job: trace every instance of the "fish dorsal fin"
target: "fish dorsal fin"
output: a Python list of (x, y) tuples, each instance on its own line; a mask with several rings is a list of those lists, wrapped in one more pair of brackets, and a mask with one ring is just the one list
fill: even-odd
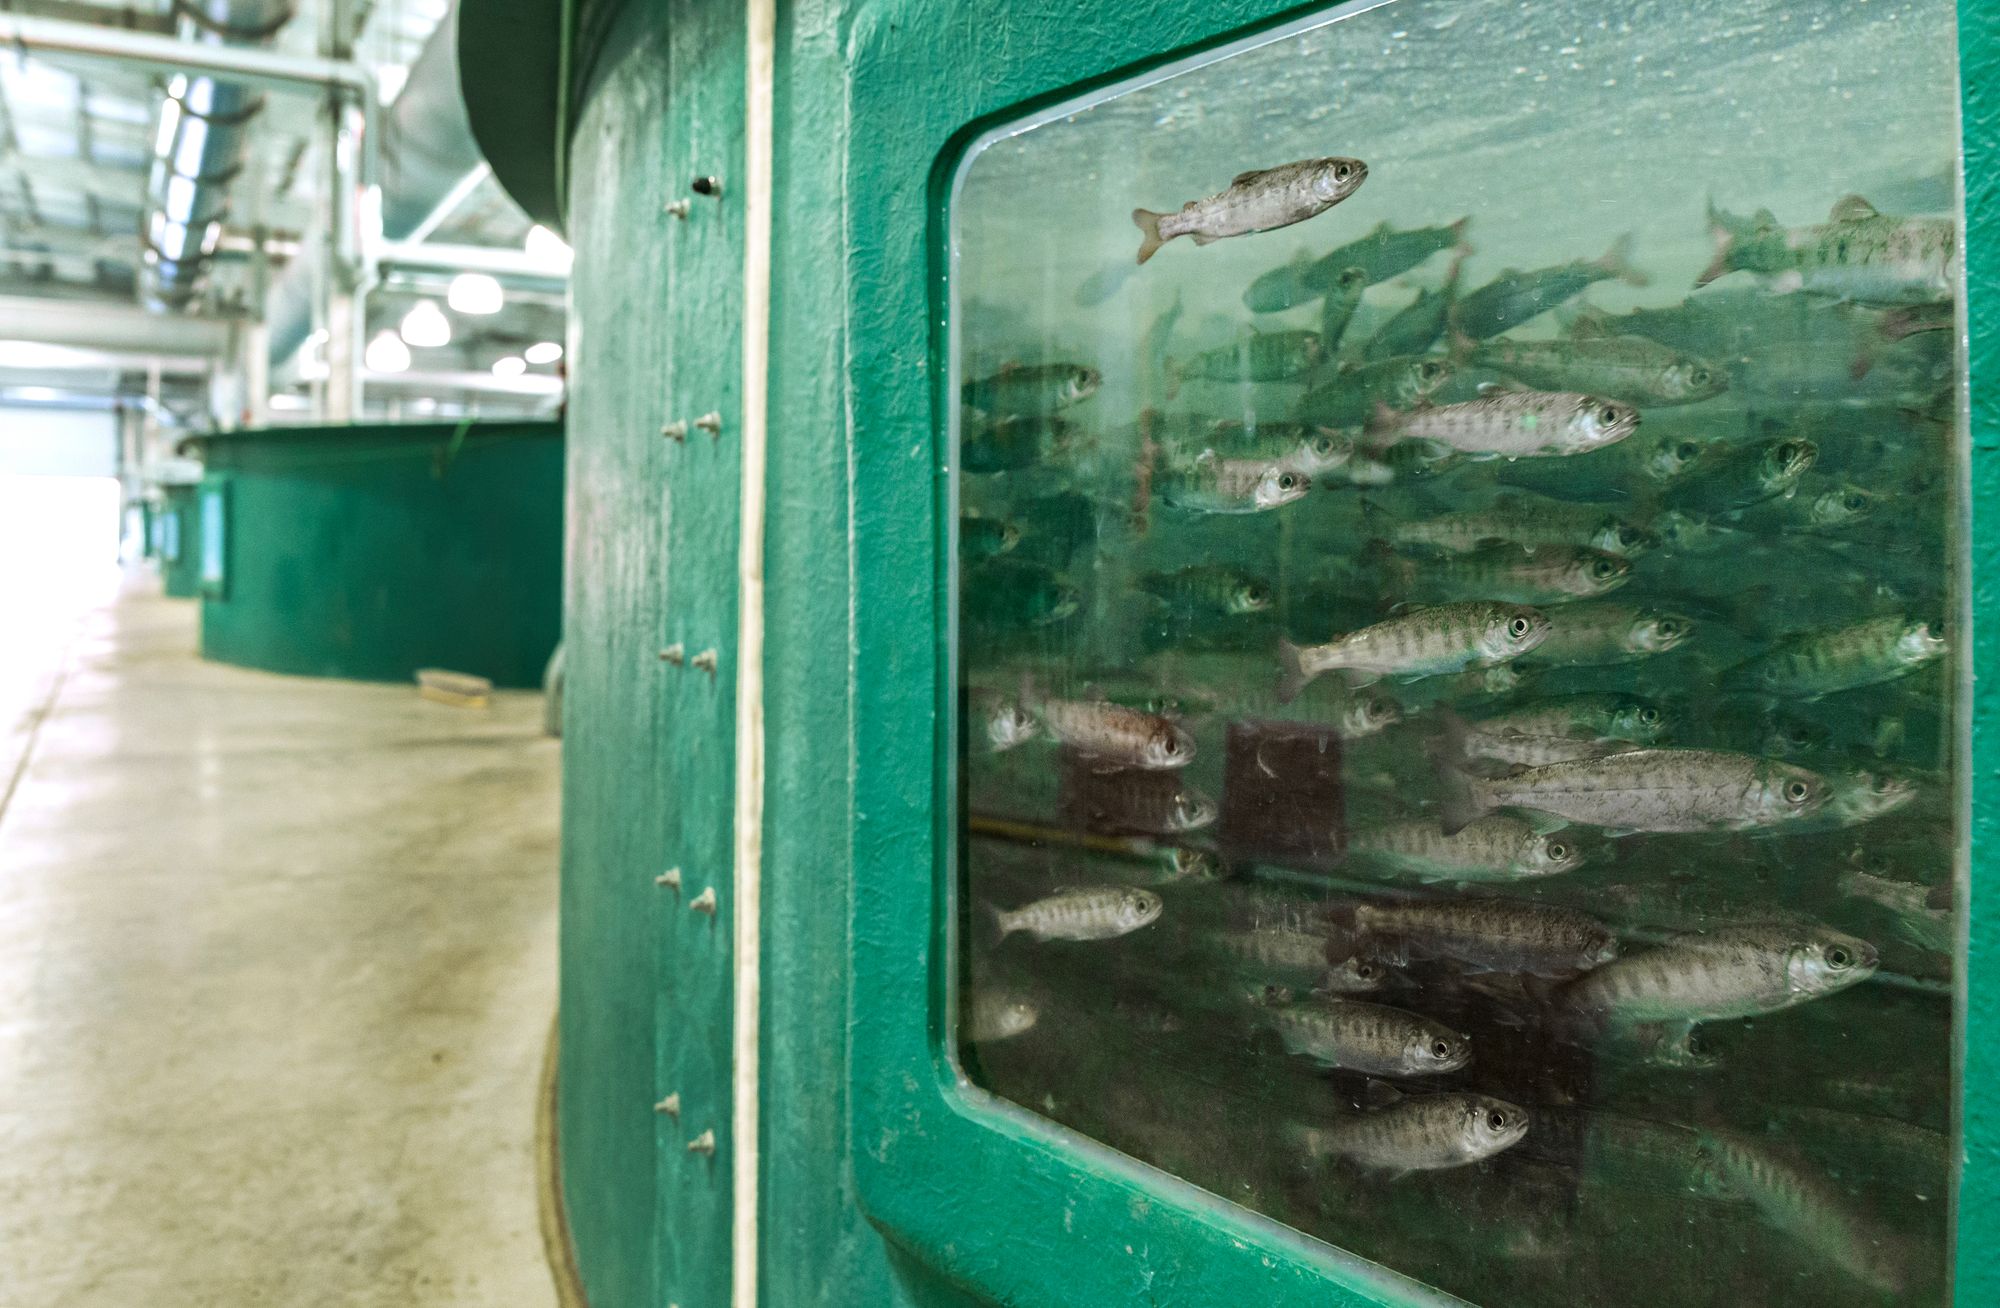
[(1834, 223), (1854, 222), (1879, 217), (1879, 212), (1864, 198), (1856, 194), (1850, 194), (1837, 201), (1830, 212), (1830, 221)]
[(1570, 339), (1576, 340), (1605, 338), (1612, 335), (1609, 323), (1609, 314), (1593, 306), (1586, 306), (1569, 322), (1567, 334)]
[(1526, 388), (1510, 380), (1488, 380), (1480, 383), (1477, 388), (1477, 394), (1483, 397), (1513, 393), (1524, 392)]
[(1369, 1078), (1364, 1086), (1361, 1098), (1361, 1105), (1372, 1110), (1378, 1110), (1392, 1106), (1402, 1101), (1405, 1096), (1393, 1086), (1386, 1082), (1375, 1078)]
[(1266, 175), (1271, 169), (1257, 169), (1243, 172), (1235, 176), (1231, 182), (1231, 186), (1242, 186), (1247, 185)]

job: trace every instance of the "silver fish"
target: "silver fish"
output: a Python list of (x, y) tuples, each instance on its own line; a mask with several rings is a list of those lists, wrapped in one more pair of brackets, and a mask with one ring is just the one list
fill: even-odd
[(1401, 965), (1415, 959), (1449, 960), (1470, 971), (1561, 977), (1596, 967), (1618, 956), (1618, 937), (1597, 919), (1567, 908), (1496, 898), (1470, 898), (1353, 904), (1329, 909), (1329, 957), (1353, 955)]
[(1600, 602), (1556, 606), (1549, 610), (1550, 634), (1530, 656), (1532, 663), (1562, 666), (1596, 666), (1620, 663), (1666, 652), (1682, 644), (1695, 630), (1694, 621), (1679, 614), (1623, 603)]
[(1897, 774), (1858, 769), (1832, 772), (1824, 776), (1829, 788), (1828, 801), (1816, 812), (1786, 829), (1793, 833), (1809, 833), (1850, 828), (1876, 819), (1905, 807), (1917, 798), (1919, 787), (1913, 779)]
[(1124, 766), (1153, 770), (1176, 769), (1187, 766), (1195, 756), (1195, 743), (1190, 734), (1165, 717), (1103, 700), (1072, 700), (1039, 697), (1031, 688), (1024, 688), (1020, 704), (1035, 716), (1051, 737), (1079, 752)]
[(1813, 698), (1899, 678), (1944, 656), (1949, 645), (1935, 625), (1892, 614), (1832, 630), (1804, 633), (1787, 639), (1767, 653), (1738, 666), (1726, 676), (1727, 683), (1790, 698)]
[(1006, 751), (1035, 736), (1038, 730), (1035, 719), (1014, 699), (989, 690), (974, 690), (972, 697), (973, 719), (983, 724), (986, 738), (993, 752)]
[(1752, 830), (1792, 823), (1818, 810), (1831, 794), (1827, 781), (1815, 773), (1777, 761), (1721, 751), (1647, 748), (1586, 760), (1524, 768), (1499, 778), (1472, 777), (1449, 767), (1445, 773), (1450, 792), (1443, 810), (1446, 830), (1460, 830), (1482, 812), (1504, 807), (1531, 810), (1618, 833)]
[(1211, 449), (1190, 460), (1171, 462), (1154, 486), (1163, 501), (1184, 511), (1215, 514), (1246, 514), (1268, 511), (1303, 498), (1311, 486), (1311, 477), (1288, 463), (1264, 460), (1222, 458)]
[(1870, 1223), (1835, 1181), (1776, 1144), (1735, 1132), (1710, 1128), (1702, 1132), (1702, 1151), (1711, 1159), (1716, 1174), (1732, 1192), (1749, 1201), (1771, 1226), (1783, 1231), (1852, 1276), (1885, 1294), (1900, 1295), (1908, 1286), (1916, 1253), (1906, 1237)]
[(974, 997), (964, 1037), (975, 1043), (990, 1043), (1013, 1038), (1033, 1028), (1040, 1016), (1037, 1007), (1029, 1000), (1002, 990), (980, 987)]
[(1642, 699), (1613, 692), (1601, 692), (1570, 695), (1538, 700), (1477, 720), (1476, 728), (1491, 732), (1512, 732), (1532, 736), (1566, 736), (1583, 740), (1614, 739), (1651, 743), (1659, 739), (1669, 726), (1669, 718), (1658, 706)]
[(1488, 508), (1399, 523), (1392, 529), (1389, 539), (1398, 546), (1421, 546), (1452, 554), (1465, 554), (1508, 543), (1521, 547), (1570, 546), (1586, 547), (1628, 558), (1638, 557), (1660, 543), (1652, 533), (1603, 508), (1504, 494)]
[(1188, 202), (1176, 213), (1160, 213), (1138, 207), (1131, 216), (1143, 235), (1136, 262), (1145, 264), (1164, 243), (1188, 234), (1200, 246), (1224, 238), (1277, 229), (1308, 220), (1345, 200), (1359, 188), (1369, 174), (1365, 162), (1345, 157), (1325, 157), (1240, 173), (1223, 192)]
[(1465, 756), (1519, 766), (1541, 766), (1547, 764), (1600, 758), (1638, 748), (1634, 742), (1616, 739), (1584, 739), (1560, 734), (1533, 734), (1510, 730), (1490, 730), (1468, 729), (1459, 738)]
[(1565, 1013), (1588, 1029), (1609, 1030), (1654, 1024), (1681, 1031), (1695, 1023), (1772, 1013), (1845, 989), (1874, 975), (1877, 953), (1867, 942), (1818, 925), (1768, 924), (1721, 928), (1711, 932), (1676, 936), (1661, 946), (1617, 960), (1566, 985), (1558, 1000)]
[(1409, 440), (1430, 442), (1476, 458), (1512, 459), (1577, 455), (1610, 446), (1629, 437), (1639, 426), (1640, 414), (1629, 405), (1582, 393), (1494, 390), (1471, 401), (1398, 412), (1383, 405), (1377, 409), (1367, 428), (1370, 438), (1380, 444)]
[(992, 910), (1001, 940), (1019, 930), (1037, 940), (1093, 941), (1121, 937), (1151, 924), (1160, 916), (1164, 904), (1158, 894), (1144, 888), (1116, 886), (1061, 890), (1046, 898), (1014, 910)]
[(1833, 206), (1827, 224), (1785, 229), (1766, 211), (1750, 222), (1732, 221), (1710, 206), (1710, 225), (1716, 256), (1695, 282), (1700, 287), (1734, 270), (1747, 270), (1765, 278), (1767, 289), (1776, 294), (1799, 291), (1880, 306), (1899, 306), (1948, 302), (1955, 297), (1960, 270), (1955, 223), (1951, 219), (1884, 216), (1859, 195), (1847, 195)]
[(1579, 329), (1563, 340), (1496, 340), (1480, 344), (1460, 335), (1453, 340), (1454, 362), (1498, 372), (1527, 385), (1561, 391), (1582, 391), (1645, 406), (1669, 406), (1699, 402), (1727, 390), (1727, 371), (1709, 361), (1685, 355), (1646, 337), (1597, 335)]
[[(1841, 876), (1838, 885), (1844, 895), (1873, 902), (1895, 914), (1900, 934), (1912, 943), (1933, 953), (1946, 954), (1952, 952), (1955, 942), (1955, 920), (1950, 904), (1951, 886), (1931, 887), (1895, 880), (1855, 868)], [(1938, 895), (1939, 888), (1946, 892), (1944, 898)]]
[(1289, 703), (1315, 676), (1339, 668), (1352, 685), (1366, 685), (1387, 676), (1410, 680), (1504, 662), (1535, 648), (1546, 636), (1549, 620), (1537, 610), (1523, 605), (1471, 601), (1419, 609), (1339, 637), (1319, 646), (1300, 647), (1282, 639), (1280, 646), (1280, 700)]
[(1400, 576), (1404, 593), (1452, 598), (1477, 596), (1492, 600), (1542, 605), (1595, 597), (1624, 585), (1630, 578), (1631, 562), (1623, 557), (1587, 547), (1556, 545), (1533, 547), (1504, 543), (1414, 566), (1390, 566), (1391, 581)]
[(1356, 830), (1348, 836), (1347, 853), (1352, 860), (1425, 879), (1463, 882), (1510, 881), (1563, 873), (1581, 866), (1585, 857), (1575, 841), (1539, 832), (1526, 822), (1508, 816), (1489, 815), (1448, 836), (1434, 819), (1416, 819)]
[(1530, 1117), (1526, 1110), (1501, 1100), (1478, 1094), (1449, 1093), (1409, 1098), (1394, 1105), (1329, 1126), (1304, 1128), (1300, 1134), (1303, 1147), (1311, 1157), (1341, 1159), (1362, 1167), (1402, 1175), (1414, 1171), (1451, 1169), (1477, 1162), (1517, 1144), (1529, 1131)]
[(1421, 1076), (1455, 1071), (1471, 1061), (1470, 1039), (1424, 1016), (1384, 1005), (1345, 999), (1325, 999), (1276, 1008), (1268, 1018), (1289, 1051), (1326, 1067), (1380, 1076)]

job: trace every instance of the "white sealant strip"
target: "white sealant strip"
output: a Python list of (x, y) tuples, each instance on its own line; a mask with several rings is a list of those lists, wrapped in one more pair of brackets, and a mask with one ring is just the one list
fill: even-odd
[(732, 1299), (735, 1308), (754, 1308), (758, 1302), (762, 828), (764, 811), (763, 612), (772, 187), (775, 0), (746, 0), (744, 280), (742, 315), (742, 411), (736, 719), (736, 766), (734, 826), (733, 1144)]

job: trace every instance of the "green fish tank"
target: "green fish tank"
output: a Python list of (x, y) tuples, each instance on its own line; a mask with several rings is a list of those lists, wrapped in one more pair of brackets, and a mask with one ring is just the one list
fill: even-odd
[(987, 128), (950, 175), (948, 287), (958, 715), (955, 1050), (972, 1084), (1029, 1112), (1443, 1294), (1491, 1308), (1945, 1304), (1953, 1241), (1955, 976), (1968, 826), (1965, 339), (1955, 14), (1946, 2), (1601, 6), (1404, 0), (1338, 7)]

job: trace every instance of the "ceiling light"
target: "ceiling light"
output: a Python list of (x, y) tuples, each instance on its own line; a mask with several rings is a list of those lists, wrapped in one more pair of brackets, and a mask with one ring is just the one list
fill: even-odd
[(498, 281), (490, 275), (475, 273), (462, 273), (452, 279), (447, 294), (447, 302), (453, 310), (470, 315), (488, 315), (499, 312), (504, 303), (504, 293)]
[(503, 378), (511, 378), (520, 376), (526, 371), (526, 362), (520, 356), (507, 356), (495, 361), (491, 369), (494, 375)]
[(407, 371), (411, 363), (410, 350), (394, 332), (385, 330), (376, 335), (369, 343), (364, 352), (364, 363), (369, 370), (381, 373), (398, 373)]
[(441, 310), (431, 300), (422, 300), (413, 306), (403, 318), (400, 325), (400, 336), (409, 346), (423, 348), (437, 348), (449, 344), (452, 335), (450, 322)]
[(61, 397), (61, 393), (53, 387), (35, 385), (15, 387), (9, 394), (9, 398), (20, 401), (33, 402), (45, 402), (57, 400)]
[(304, 411), (310, 408), (310, 400), (307, 396), (286, 392), (272, 393), (267, 406), (273, 411), (284, 412), (295, 412)]
[(537, 224), (530, 228), (524, 243), (525, 252), (534, 259), (550, 263), (561, 263), (567, 265), (573, 257), (571, 247), (552, 231), (544, 226)]
[(530, 364), (552, 364), (563, 357), (563, 348), (559, 343), (552, 341), (542, 341), (529, 346), (524, 352), (526, 362)]

